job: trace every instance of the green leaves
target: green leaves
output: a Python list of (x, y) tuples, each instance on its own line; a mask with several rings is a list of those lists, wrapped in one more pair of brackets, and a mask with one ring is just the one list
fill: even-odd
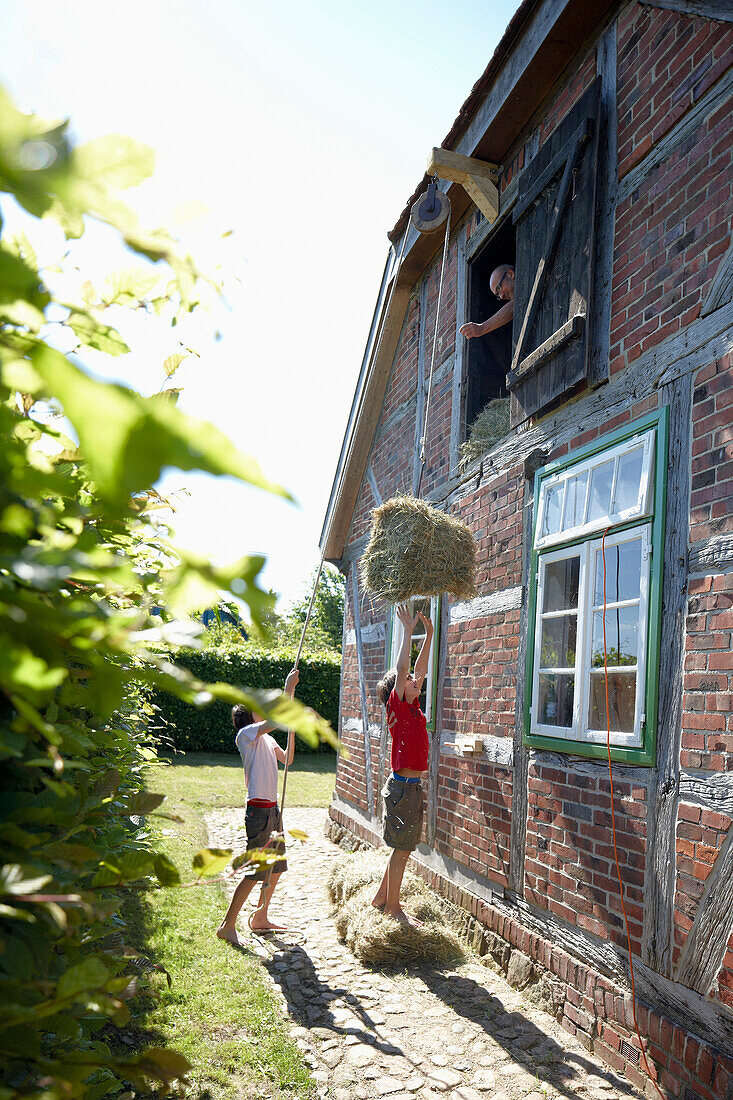
[(129, 137), (121, 135), (105, 135), (76, 148), (72, 155), (72, 168), (86, 183), (98, 183), (113, 188), (127, 188), (141, 183), (151, 175), (154, 169), (155, 154), (151, 148)]
[(81, 963), (68, 969), (61, 977), (57, 985), (56, 996), (57, 1000), (69, 999), (82, 992), (102, 988), (110, 976), (109, 971), (97, 957), (91, 956)]
[(205, 848), (198, 851), (192, 859), (192, 865), (199, 877), (207, 877), (216, 874), (230, 864), (233, 854), (231, 849)]
[(255, 459), (239, 453), (232, 443), (214, 426), (187, 416), (172, 406), (154, 402), (122, 386), (96, 381), (72, 364), (56, 350), (46, 346), (37, 346), (31, 357), (35, 369), (46, 385), (47, 396), (58, 398), (76, 431), (97, 492), (108, 507), (119, 512), (127, 505), (130, 495), (153, 484), (166, 466), (187, 470), (199, 469), (212, 474), (234, 476), (257, 487), (288, 497), (285, 490), (266, 479)]

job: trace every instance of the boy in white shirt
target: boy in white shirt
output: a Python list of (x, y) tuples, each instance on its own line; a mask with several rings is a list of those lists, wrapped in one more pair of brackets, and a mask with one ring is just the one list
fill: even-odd
[[(275, 726), (239, 705), (232, 709), (232, 719), (236, 734), (235, 742), (242, 758), (248, 794), (245, 816), (248, 849), (263, 848), (268, 844), (272, 833), (282, 833), (282, 815), (277, 805), (278, 762), (285, 763), (286, 753), (269, 734)], [(249, 922), (251, 930), (261, 934), (286, 929), (269, 921), (268, 908), (280, 874), (287, 869), (286, 859), (277, 861), (271, 868), (246, 877), (237, 886), (217, 935), (235, 945), (239, 945), (236, 929), (237, 916), (257, 881), (262, 882), (259, 903)], [(287, 676), (283, 691), (292, 698), (299, 679), (299, 671), (293, 668)], [(287, 766), (292, 763), (294, 755), (294, 738), (291, 733), (288, 740)]]

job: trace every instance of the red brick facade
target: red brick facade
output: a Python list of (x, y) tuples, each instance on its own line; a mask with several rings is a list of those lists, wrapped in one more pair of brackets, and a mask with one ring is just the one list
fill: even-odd
[[(550, 462), (678, 399), (663, 386), (669, 362), (682, 362), (675, 377), (689, 385), (686, 447), (669, 461), (690, 465), (687, 600), (672, 773), (710, 781), (733, 776), (733, 575), (729, 563), (733, 528), (733, 357), (706, 322), (706, 300), (731, 241), (733, 194), (732, 94), (718, 94), (733, 61), (732, 25), (631, 2), (625, 3), (616, 19), (618, 196), (610, 262), (609, 393), (619, 394), (624, 376), (633, 379), (605, 416), (581, 424), (572, 438), (547, 439), (543, 461)], [(626, 945), (612, 843), (608, 771), (576, 768), (577, 760), (554, 753), (531, 753), (526, 769), (526, 791), (519, 790), (517, 691), (527, 585), (525, 553), (532, 476), (515, 446), (504, 461), (484, 463), (457, 493), (450, 466), (457, 332), (461, 252), (484, 221), (473, 206), (452, 232), (439, 325), (422, 494), (445, 495), (446, 507), (472, 528), (478, 545), (477, 589), (489, 605), (467, 617), (443, 612), (436, 738), (443, 738), (436, 760), (432, 835), (427, 821), (423, 841), (492, 889), (516, 896), (540, 920), (624, 953)], [(351, 755), (340, 760), (332, 819), (372, 844), (378, 840), (379, 791), (389, 767), (389, 744), (374, 687), (388, 663), (389, 609), (359, 589), (363, 683), (360, 687), (353, 609), (353, 579), (375, 501), (366, 476), (353, 514), (343, 562), (348, 575), (340, 733)], [(481, 924), (527, 954), (567, 985), (562, 1021), (569, 1031), (586, 1033), (598, 1053), (641, 1088), (647, 1078), (629, 1048), (637, 1048), (628, 996), (620, 983), (592, 968), (473, 892), (462, 890), (423, 861), (417, 868), (432, 885), (470, 910)], [(370, 456), (370, 469), (383, 500), (413, 486), (419, 379), (428, 377), (440, 270), (440, 254), (417, 282), (398, 346)], [(731, 828), (732, 790), (719, 805), (680, 792), (669, 837), (671, 952), (664, 980), (673, 984), (681, 953), (721, 868), (715, 866)], [(716, 1046), (681, 1006), (677, 1021), (640, 999), (638, 1021), (663, 1088), (676, 1097), (686, 1088), (706, 1100), (732, 1096), (733, 1052)], [(649, 932), (646, 888), (658, 838), (652, 800), (658, 778), (654, 767), (614, 771), (617, 845), (634, 956), (643, 957)], [(503, 195), (597, 76), (596, 42), (588, 42), (528, 130), (519, 135), (500, 167), (499, 190)], [(719, 1013), (733, 1036), (733, 935), (711, 984), (690, 994)], [(453, 741), (464, 734), (488, 736), (496, 756), (461, 757)], [(365, 718), (372, 762), (370, 803), (365, 772)], [(606, 390), (574, 396), (589, 406)], [(515, 744), (514, 766), (498, 750)], [(506, 597), (502, 611), (490, 610), (493, 596)], [(676, 629), (662, 611), (662, 633)], [(513, 830), (524, 838), (519, 849), (512, 847)]]

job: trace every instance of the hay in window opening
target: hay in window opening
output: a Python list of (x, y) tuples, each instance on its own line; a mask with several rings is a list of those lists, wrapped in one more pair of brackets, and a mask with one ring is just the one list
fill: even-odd
[(430, 962), (440, 965), (454, 964), (465, 956), (458, 935), (446, 922), (446, 914), (438, 898), (434, 897), (418, 877), (406, 871), (400, 896), (406, 910), (425, 924), (418, 929), (392, 920), (371, 906), (371, 899), (382, 877), (386, 861), (386, 853), (359, 852), (340, 858), (332, 869), (327, 885), (329, 896), (337, 907), (334, 917), (337, 934), (362, 963), (377, 969), (414, 963)]
[(416, 595), (431, 596), (450, 593), (458, 600), (467, 600), (476, 595), (475, 564), (476, 546), (473, 534), (464, 523), (443, 513), (420, 499), (405, 495), (386, 501), (372, 512), (372, 525), (370, 539), (363, 556), (361, 568), (363, 582), (369, 591), (390, 603), (401, 603)]
[(487, 404), (472, 423), (470, 427), (468, 440), (460, 446), (460, 465), (464, 469), (469, 463), (487, 453), (503, 438), (507, 435), (510, 429), (510, 398), (495, 398)]

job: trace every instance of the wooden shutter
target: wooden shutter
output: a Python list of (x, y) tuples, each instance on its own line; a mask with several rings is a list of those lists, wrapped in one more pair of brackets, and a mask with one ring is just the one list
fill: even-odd
[(595, 81), (552, 134), (522, 175), (513, 217), (517, 232), (514, 330), (515, 348), (506, 386), (511, 394), (511, 422), (514, 427), (562, 396), (587, 376), (589, 329), (588, 305), (592, 293), (598, 140), (599, 79)]

